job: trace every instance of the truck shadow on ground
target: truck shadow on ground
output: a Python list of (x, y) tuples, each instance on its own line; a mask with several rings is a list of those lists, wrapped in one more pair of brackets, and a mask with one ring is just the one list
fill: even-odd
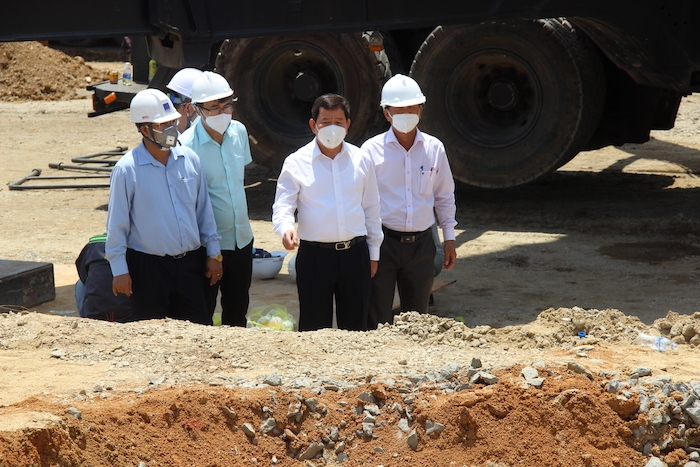
[[(696, 311), (700, 272), (696, 266), (700, 251), (700, 183), (682, 188), (672, 188), (677, 179), (700, 170), (700, 151), (656, 140), (652, 146), (638, 145), (623, 148), (631, 157), (621, 159), (600, 172), (578, 171), (557, 171), (534, 183), (506, 190), (484, 190), (457, 184), (458, 228), (463, 229), (456, 241), (460, 254), (455, 270), (443, 273), (458, 280), (457, 284), (435, 294), (437, 304), (430, 311), (443, 316), (462, 317), (469, 327), (486, 324), (497, 327), (530, 322), (548, 307), (614, 308), (638, 317), (647, 324), (666, 315), (668, 309), (689, 315)], [(680, 165), (675, 173), (631, 173), (622, 171), (640, 159), (656, 159)], [(492, 247), (505, 234), (515, 239), (496, 251)]]

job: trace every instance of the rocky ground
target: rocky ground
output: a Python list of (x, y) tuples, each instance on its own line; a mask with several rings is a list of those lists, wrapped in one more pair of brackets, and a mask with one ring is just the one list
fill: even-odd
[[(324, 466), (695, 466), (700, 462), (700, 386), (699, 367), (700, 315), (697, 305), (699, 236), (697, 198), (700, 142), (695, 127), (700, 114), (700, 98), (686, 98), (674, 131), (654, 133), (654, 142), (584, 153), (545, 181), (499, 194), (462, 187), (458, 188), (458, 266), (438, 277), (454, 283), (437, 292), (431, 315), (402, 314), (393, 325), (363, 334), (332, 330), (304, 333), (203, 326), (169, 320), (121, 325), (76, 318), (72, 295), (76, 274), (72, 263), (88, 237), (104, 230), (106, 189), (52, 189), (17, 191), (0, 188), (0, 246), (5, 260), (48, 261), (54, 265), (57, 299), (25, 310), (5, 306), (0, 313), (0, 466)], [(41, 74), (62, 75), (65, 65), (83, 62), (37, 44), (1, 44), (0, 90), (1, 110), (0, 172), (8, 183), (40, 166), (47, 175), (46, 164), (121, 145), (134, 146), (136, 134), (123, 112), (87, 120), (88, 103), (83, 85), (118, 64), (87, 62), (72, 91), (51, 94), (51, 100), (33, 101), (34, 88), (8, 90), (8, 73), (32, 76), (31, 59), (11, 60), (34, 48), (41, 51)], [(275, 176), (257, 168), (246, 177), (262, 183), (248, 192), (256, 245), (272, 251), (281, 248), (268, 223)], [(284, 269), (274, 281), (254, 281), (251, 294), (254, 305), (277, 301), (294, 306), (293, 281)], [(639, 332), (667, 336), (678, 348), (661, 353), (634, 341)]]

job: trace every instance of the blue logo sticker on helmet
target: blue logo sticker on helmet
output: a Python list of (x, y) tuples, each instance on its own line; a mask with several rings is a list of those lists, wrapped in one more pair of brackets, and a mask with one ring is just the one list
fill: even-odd
[(163, 108), (166, 113), (168, 113), (172, 110), (170, 108), (170, 104), (169, 102), (165, 102), (164, 104), (163, 102)]

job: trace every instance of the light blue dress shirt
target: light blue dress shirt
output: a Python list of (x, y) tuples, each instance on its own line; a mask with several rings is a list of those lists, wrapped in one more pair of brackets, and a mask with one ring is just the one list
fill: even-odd
[(203, 171), (198, 157), (191, 149), (184, 147), (173, 147), (165, 166), (156, 160), (141, 143), (118, 161), (111, 173), (107, 225), (106, 255), (114, 276), (129, 273), (126, 258), (126, 248), (157, 256), (176, 255), (195, 250), (205, 245), (209, 256), (220, 254), (220, 237), (217, 232)]
[(192, 148), (199, 156), (204, 170), (218, 232), (221, 237), (221, 249), (226, 250), (246, 247), (254, 238), (248, 215), (247, 201), (244, 186), (244, 167), (252, 161), (247, 131), (244, 125), (233, 119), (224, 134), (221, 146), (209, 136), (201, 121), (184, 132), (180, 140), (182, 145)]

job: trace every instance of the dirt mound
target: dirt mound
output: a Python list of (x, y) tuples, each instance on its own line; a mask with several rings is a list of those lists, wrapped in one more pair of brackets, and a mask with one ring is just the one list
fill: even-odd
[(614, 397), (584, 376), (561, 373), (561, 369), (550, 369), (550, 383), (540, 390), (525, 387), (516, 369), (498, 373), (499, 384), (446, 395), (435, 389), (418, 390), (406, 380), (397, 380), (392, 388), (381, 384), (366, 385), (346, 390), (327, 390), (319, 394), (282, 388), (251, 389), (231, 388), (178, 388), (99, 399), (66, 400), (61, 404), (47, 404), (33, 398), (22, 405), (31, 409), (35, 420), (44, 412), (58, 414), (60, 420), (47, 421), (43, 427), (0, 433), (0, 456), (3, 466), (49, 465), (76, 466), (150, 465), (167, 466), (199, 465), (204, 466), (245, 465), (302, 466), (374, 465), (447, 466), (604, 466), (629, 467), (642, 465), (644, 456), (633, 448), (632, 431), (640, 422), (624, 420), (612, 409)]
[(98, 71), (87, 65), (82, 57), (72, 57), (60, 51), (48, 47), (38, 42), (15, 42), (13, 43), (0, 43), (0, 100), (4, 101), (43, 100), (67, 100), (79, 98), (78, 90), (92, 83), (105, 80), (104, 72)]

